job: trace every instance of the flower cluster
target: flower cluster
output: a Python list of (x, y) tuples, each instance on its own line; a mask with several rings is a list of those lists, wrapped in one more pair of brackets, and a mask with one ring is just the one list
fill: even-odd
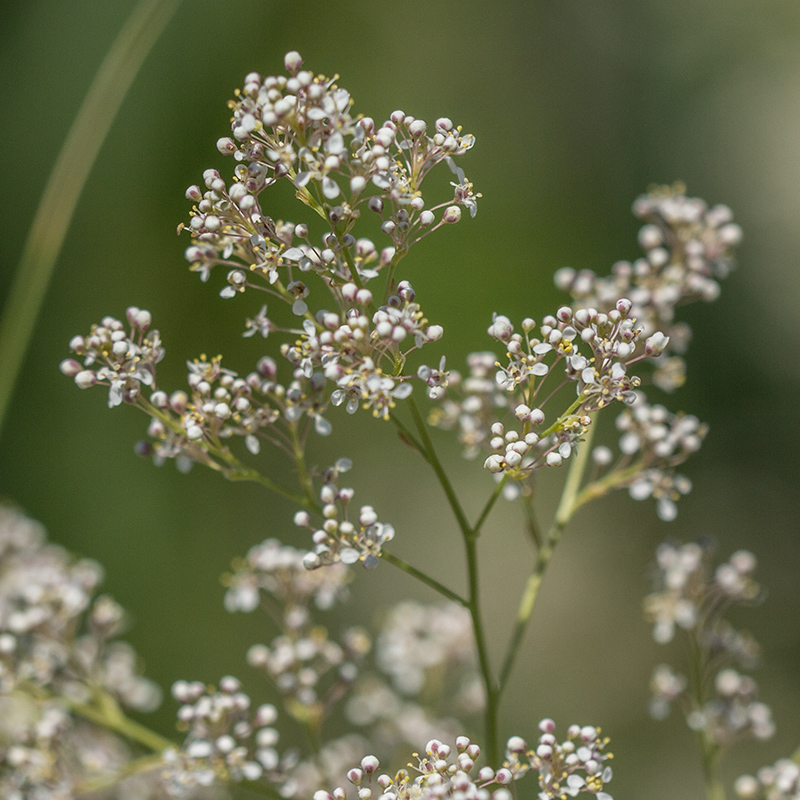
[[(434, 800), (438, 798), (476, 797), (491, 800), (511, 800), (515, 795), (510, 786), (532, 769), (538, 772), (541, 800), (588, 793), (602, 800), (611, 800), (611, 796), (602, 789), (611, 778), (610, 768), (602, 764), (611, 756), (603, 751), (608, 741), (599, 739), (598, 731), (590, 726), (571, 726), (567, 740), (559, 745), (549, 729), (556, 728), (551, 720), (543, 720), (539, 727), (544, 731), (536, 751), (527, 752), (527, 744), (519, 737), (512, 737), (507, 744), (505, 764), (497, 769), (490, 766), (477, 767), (482, 749), (465, 736), (456, 737), (455, 749), (437, 739), (428, 741), (424, 755), (414, 754), (415, 763), (409, 764), (416, 776), (402, 769), (393, 776), (380, 771), (380, 762), (374, 755), (367, 756), (347, 772), (348, 781), (357, 789), (360, 800), (380, 797), (392, 800)], [(347, 791), (340, 787), (331, 792), (322, 790), (314, 793), (314, 800), (345, 800)]]
[[(311, 604), (322, 611), (347, 598), (346, 586), (351, 576), (343, 564), (333, 564), (328, 569), (311, 572), (304, 566), (304, 553), (274, 540), (268, 540), (250, 550), (245, 561), (234, 563), (234, 573), (225, 577), (228, 588), (224, 602), (229, 611), (252, 611), (260, 604), (268, 611), (282, 632), (268, 644), (255, 644), (248, 650), (247, 658), (250, 665), (266, 673), (284, 697), (288, 711), (303, 721), (313, 720), (317, 725), (328, 715), (332, 707), (350, 688), (358, 674), (358, 665), (371, 647), (370, 636), (362, 628), (351, 628), (343, 632), (340, 644), (330, 638), (326, 629), (316, 623), (311, 614)], [(325, 675), (335, 670), (335, 679), (323, 690), (321, 682)]]
[(774, 765), (761, 768), (755, 777), (748, 775), (744, 775), (738, 778), (734, 787), (737, 795), (743, 800), (797, 800), (800, 796), (800, 766), (796, 761), (788, 759), (780, 759)]
[[(417, 239), (442, 225), (459, 221), (461, 205), (475, 215), (476, 195), (453, 159), (473, 147), (474, 139), (444, 117), (437, 119), (430, 135), (426, 122), (397, 110), (380, 126), (370, 117), (353, 115), (351, 94), (332, 79), (303, 69), (300, 54), (291, 51), (284, 60), (288, 75), (262, 77), (257, 73), (248, 74), (236, 99), (232, 102), (231, 136), (218, 140), (217, 147), (223, 155), (233, 155), (238, 164), (231, 189), (212, 171), (204, 175), (208, 193), (192, 186), (186, 194), (198, 204), (189, 227), (205, 251), (203, 270), (237, 256), (257, 272), (267, 266), (267, 274), (281, 266), (280, 247), (293, 244), (289, 230), (281, 237), (271, 219), (262, 213), (258, 195), (281, 178), (290, 181), (302, 200), (332, 223), (339, 239), (366, 209), (380, 216), (382, 233), (390, 238), (395, 249), (407, 249)], [(422, 182), (433, 167), (445, 160), (458, 179), (451, 200), (427, 209), (421, 190)], [(346, 275), (352, 267), (341, 250), (329, 260), (315, 259), (307, 252), (308, 268)], [(197, 253), (187, 253), (194, 264)]]
[(166, 750), (162, 756), (161, 781), (170, 794), (176, 796), (192, 795), (194, 789), (211, 785), (221, 780), (234, 782), (255, 781), (277, 768), (280, 759), (275, 748), (280, 734), (273, 726), (278, 716), (273, 705), (263, 704), (252, 713), (250, 697), (242, 691), (238, 680), (229, 676), (222, 679), (218, 690), (199, 682), (180, 681), (173, 685), (173, 697), (182, 704), (178, 712), (179, 724), (187, 730), (185, 743), (180, 750)]
[(702, 732), (713, 747), (726, 747), (740, 740), (769, 738), (775, 732), (770, 709), (757, 699), (757, 685), (751, 677), (740, 674), (733, 666), (752, 668), (758, 660), (758, 647), (750, 635), (735, 630), (722, 616), (731, 604), (753, 602), (759, 595), (759, 586), (752, 577), (757, 563), (749, 551), (737, 551), (725, 562), (712, 569), (712, 547), (691, 543), (681, 546), (664, 543), (657, 550), (656, 591), (645, 599), (645, 613), (654, 624), (653, 635), (657, 643), (666, 644), (673, 639), (676, 627), (684, 630), (693, 642), (694, 663), (691, 682), (662, 663), (656, 668), (652, 681), (651, 713), (657, 718), (664, 718), (669, 712), (670, 703), (683, 700), (688, 726)]
[[(157, 463), (173, 457), (185, 472), (196, 460), (235, 478), (253, 475), (225, 445), (229, 437), (241, 437), (250, 453), (256, 456), (266, 440), (294, 456), (304, 444), (309, 422), (321, 436), (333, 429), (325, 414), (331, 404), (353, 414), (360, 406), (387, 420), (398, 402), (410, 395), (414, 380), (432, 386), (430, 371), (404, 370), (408, 355), (443, 336), (442, 326), (429, 324), (408, 281), (396, 281), (396, 266), (414, 244), (438, 228), (459, 221), (462, 206), (475, 216), (477, 195), (453, 159), (471, 148), (475, 140), (443, 116), (429, 130), (425, 122), (397, 110), (379, 127), (370, 117), (352, 115), (350, 94), (333, 80), (302, 69), (299, 54), (286, 54), (287, 75), (264, 77), (251, 72), (232, 103), (232, 136), (218, 140), (219, 151), (236, 159), (233, 180), (227, 183), (216, 169), (205, 170), (202, 187), (190, 186), (185, 195), (195, 204), (187, 227), (193, 243), (185, 251), (192, 268), (206, 281), (216, 265), (228, 270), (222, 298), (232, 298), (253, 289), (280, 300), (278, 311), (269, 315), (267, 303), (246, 320), (245, 336), (281, 334), (280, 353), (291, 365), (291, 381), (280, 383), (276, 361), (265, 355), (245, 378), (221, 366), (221, 359), (201, 357), (188, 363), (190, 392), (166, 392), (157, 386), (155, 367), (165, 353), (148, 311), (128, 308), (129, 332), (121, 321), (108, 316), (87, 335), (74, 337), (69, 347), (84, 360), (66, 359), (60, 368), (83, 389), (98, 384), (110, 387), (109, 406), (134, 403), (151, 416), (150, 441), (139, 444), (139, 453), (154, 456)], [(261, 192), (283, 178), (290, 183), (299, 199), (324, 220), (325, 232), (318, 240), (306, 224), (273, 220), (262, 207)], [(422, 195), (422, 182), (431, 170), (444, 161), (456, 178), (450, 200), (428, 207)], [(363, 212), (374, 216), (391, 242), (380, 251), (371, 239), (351, 233)], [(311, 293), (320, 287), (327, 298), (310, 311)], [(384, 288), (374, 291), (365, 285), (384, 273)]]
[(224, 578), (228, 589), (225, 596), (225, 606), (228, 611), (251, 612), (270, 597), (279, 602), (281, 623), (291, 630), (309, 622), (311, 604), (321, 610), (329, 610), (335, 603), (347, 600), (346, 587), (352, 577), (343, 564), (331, 565), (329, 569), (310, 572), (303, 565), (304, 552), (283, 544), (276, 539), (268, 539), (250, 549), (245, 559), (234, 561), (234, 572)]
[(88, 702), (99, 691), (128, 707), (144, 711), (154, 709), (160, 703), (160, 692), (154, 683), (140, 676), (136, 657), (130, 646), (114, 639), (124, 627), (125, 615), (121, 607), (107, 595), (95, 596), (103, 575), (101, 566), (92, 560), (76, 560), (61, 548), (48, 543), (43, 528), (14, 509), (0, 506), (0, 686), (4, 694), (19, 691), (37, 696), (64, 695), (77, 702)]
[(543, 719), (539, 724), (540, 736), (536, 748), (528, 749), (527, 743), (521, 737), (511, 737), (506, 746), (506, 765), (516, 781), (529, 770), (538, 771), (541, 800), (561, 798), (567, 796), (574, 797), (581, 793), (592, 793), (600, 800), (611, 800), (611, 796), (605, 791), (605, 785), (612, 779), (612, 769), (605, 763), (614, 756), (604, 750), (610, 741), (601, 735), (600, 729), (590, 726), (570, 725), (565, 740), (559, 743), (555, 735), (556, 726), (552, 719)]
[[(124, 401), (134, 403), (141, 393), (141, 385), (153, 386), (155, 382), (156, 365), (165, 355), (157, 330), (148, 331), (152, 320), (149, 312), (135, 307), (129, 307), (126, 313), (131, 332), (126, 332), (124, 323), (112, 317), (105, 317), (99, 324), (93, 325), (88, 337), (76, 336), (69, 343), (70, 349), (83, 359), (83, 365), (74, 359), (63, 360), (60, 369), (66, 375), (72, 377), (81, 389), (100, 384), (109, 386), (109, 408), (119, 405)], [(95, 369), (88, 369), (98, 364)]]
[(663, 406), (650, 404), (642, 391), (636, 391), (633, 402), (616, 417), (616, 426), (621, 435), (618, 442), (619, 455), (617, 459), (607, 446), (597, 446), (592, 452), (597, 482), (603, 488), (627, 488), (631, 497), (636, 500), (655, 499), (657, 506), (657, 515), (664, 521), (673, 521), (677, 514), (677, 500), (691, 490), (691, 482), (686, 476), (676, 473), (674, 469), (699, 449), (708, 431), (708, 426), (692, 415), (672, 413)]
[(702, 199), (686, 197), (684, 186), (677, 184), (671, 187), (659, 187), (638, 198), (633, 205), (633, 214), (646, 223), (639, 231), (639, 242), (646, 255), (633, 262), (621, 261), (614, 264), (611, 276), (601, 278), (590, 270), (560, 269), (554, 278), (558, 287), (570, 293), (578, 307), (603, 307), (624, 296), (633, 302), (632, 313), (648, 336), (659, 329), (668, 334), (670, 358), (664, 359), (654, 376), (654, 382), (663, 389), (670, 390), (682, 385), (685, 377), (683, 361), (678, 354), (683, 353), (691, 335), (688, 326), (675, 320), (675, 308), (696, 300), (713, 301), (720, 295), (719, 281), (727, 277), (734, 265), (733, 251), (743, 238), (741, 228), (732, 221), (732, 212), (727, 206), (717, 205), (710, 208)]
[[(408, 397), (413, 389), (409, 381), (413, 376), (397, 375), (397, 367), (402, 367), (410, 353), (427, 343), (437, 341), (442, 337), (442, 326), (429, 325), (415, 299), (414, 290), (407, 281), (401, 281), (394, 295), (370, 316), (360, 307), (349, 307), (339, 315), (325, 310), (318, 313), (314, 321), (306, 320), (303, 325), (303, 335), (292, 345), (285, 345), (281, 351), (303, 376), (311, 380), (317, 374), (335, 386), (330, 399), (334, 406), (344, 405), (349, 414), (355, 413), (359, 406), (371, 410), (374, 416), (387, 419), (397, 400)], [(341, 288), (345, 300), (353, 300), (360, 306), (370, 304), (373, 296), (367, 289), (358, 290), (354, 283), (347, 283)]]
[[(629, 367), (646, 355), (656, 356), (667, 346), (667, 337), (657, 331), (641, 342), (642, 330), (630, 315), (631, 302), (620, 298), (608, 313), (592, 308), (574, 311), (565, 305), (553, 316), (546, 316), (538, 329), (533, 319), (523, 319), (520, 334), (507, 317), (496, 314), (488, 331), (490, 336), (506, 346), (507, 365), (496, 362), (493, 354), (474, 354), (469, 358), (470, 374), (466, 380), (457, 375), (449, 375), (450, 390), (435, 421), (443, 427), (458, 427), (461, 439), (472, 454), (480, 443), (492, 451), (483, 465), (488, 471), (523, 479), (541, 466), (559, 466), (570, 455), (592, 421), (590, 415), (618, 400), (627, 405), (633, 402), (641, 378), (628, 374)], [(564, 383), (574, 383), (578, 397), (565, 412), (548, 421), (544, 408)], [(496, 418), (505, 409), (511, 410), (515, 422), (507, 424)]]
[(97, 562), (74, 559), (61, 548), (47, 542), (44, 529), (15, 509), (0, 506), (0, 742), (0, 793), (3, 797), (54, 800), (70, 797), (83, 782), (117, 771), (131, 756), (128, 748), (121, 738), (90, 721), (96, 701), (119, 711), (119, 705), (143, 711), (152, 710), (161, 702), (157, 685), (139, 675), (137, 659), (131, 647), (114, 639), (124, 626), (125, 617), (121, 607), (108, 596), (95, 596), (103, 574)]
[(377, 566), (383, 545), (393, 539), (395, 534), (393, 526), (380, 522), (374, 508), (368, 505), (359, 507), (356, 519), (351, 519), (350, 505), (354, 496), (354, 489), (338, 486), (339, 475), (350, 469), (351, 463), (348, 459), (340, 459), (335, 466), (326, 471), (323, 476), (323, 484), (319, 493), (323, 523), (318, 529), (312, 525), (311, 516), (306, 510), (295, 513), (294, 522), (298, 527), (312, 531), (313, 550), (305, 555), (304, 562), (307, 569), (313, 570), (323, 566), (339, 563), (349, 565), (361, 562), (365, 568), (372, 569)]
[(386, 616), (376, 643), (378, 668), (390, 677), (395, 690), (406, 696), (419, 695), (434, 672), (447, 672), (449, 688), (455, 695), (447, 704), (448, 709), (462, 713), (469, 713), (481, 709), (485, 703), (477, 671), (477, 656), (474, 643), (471, 618), (465, 608), (455, 603), (446, 601), (438, 604), (425, 604), (409, 600), (395, 604)]

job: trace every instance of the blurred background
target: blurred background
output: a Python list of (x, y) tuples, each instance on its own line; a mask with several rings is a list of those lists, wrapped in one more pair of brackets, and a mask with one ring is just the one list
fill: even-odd
[[(231, 173), (213, 143), (229, 131), (226, 103), (249, 70), (275, 74), (287, 50), (298, 49), (310, 70), (340, 75), (360, 111), (382, 121), (397, 107), (429, 121), (445, 114), (477, 137), (477, 146), (460, 162), (482, 196), (477, 215), (421, 244), (402, 265), (431, 321), (444, 325), (449, 367), (490, 343), (484, 334), (493, 312), (540, 318), (565, 300), (552, 286), (553, 270), (565, 265), (606, 273), (615, 260), (639, 256), (630, 204), (651, 184), (685, 180), (689, 194), (730, 205), (746, 234), (738, 265), (716, 304), (686, 310), (695, 332), (686, 387), (663, 401), (711, 423), (703, 451), (684, 468), (695, 484), (673, 524), (658, 522), (652, 505), (617, 494), (580, 513), (564, 538), (548, 575), (503, 715), (503, 733), (533, 737), (537, 719), (600, 724), (613, 741), (616, 797), (700, 797), (703, 790), (693, 740), (677, 715), (660, 724), (647, 717), (648, 680), (654, 663), (680, 657), (654, 645), (640, 609), (655, 548), (663, 538), (716, 537), (722, 557), (743, 546), (758, 555), (766, 601), (733, 619), (758, 636), (766, 655), (755, 676), (779, 726), (774, 741), (735, 748), (725, 764), (728, 779), (790, 754), (800, 743), (800, 564), (797, 401), (800, 378), (800, 5), (792, 0), (603, 0), (374, 4), (343, 0), (314, 4), (259, 0), (196, 0), (181, 7), (145, 63), (120, 111), (84, 191), (36, 329), (0, 446), (0, 493), (45, 523), (54, 540), (105, 565), (107, 589), (131, 612), (133, 623), (127, 636), (163, 687), (180, 678), (213, 681), (234, 672), (256, 696), (269, 693), (243, 659), (246, 648), (269, 635), (255, 617), (225, 614), (219, 577), (234, 558), (269, 535), (303, 547), (290, 520), (294, 510), (253, 485), (231, 485), (199, 467), (186, 476), (133, 455), (147, 420), (130, 408), (107, 409), (105, 391), (81, 392), (57, 371), (70, 339), (107, 314), (120, 317), (131, 303), (151, 310), (167, 347), (163, 382), (176, 389), (184, 384), (186, 358), (223, 352), (228, 366), (246, 373), (265, 350), (264, 340), (241, 339), (242, 320), (261, 303), (248, 295), (227, 304), (189, 272), (174, 228), (190, 210), (182, 192), (210, 166)], [(5, 0), (0, 11), (0, 124), (4, 231), (0, 239), (0, 297), (4, 298), (34, 212), (57, 152), (102, 58), (133, 7), (131, 0)], [(396, 553), (457, 583), (464, 567), (457, 533), (430, 477), (386, 425), (333, 410), (334, 436), (315, 451), (322, 466), (345, 454), (356, 463), (345, 483), (397, 528)], [(500, 509), (482, 540), (487, 615), (496, 646), (506, 641), (516, 605), (507, 588), (523, 585), (529, 557), (515, 507)], [(350, 613), (367, 625), (376, 606), (410, 595), (434, 599), (386, 564), (375, 573), (358, 574)], [(491, 486), (478, 463), (461, 462), (456, 443), (443, 433), (436, 439), (465, 496), (482, 498)], [(168, 700), (151, 725), (170, 732), (175, 705)], [(556, 501), (544, 483), (541, 515), (547, 521)], [(275, 212), (301, 222), (303, 208)]]

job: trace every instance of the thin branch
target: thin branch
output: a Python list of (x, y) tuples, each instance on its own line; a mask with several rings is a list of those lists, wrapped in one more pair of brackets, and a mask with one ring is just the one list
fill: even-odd
[(381, 558), (384, 560), (416, 578), (428, 586), (449, 599), (465, 607), (469, 608), (469, 602), (458, 594), (445, 586), (435, 579), (408, 563), (396, 556), (386, 551), (381, 551)]

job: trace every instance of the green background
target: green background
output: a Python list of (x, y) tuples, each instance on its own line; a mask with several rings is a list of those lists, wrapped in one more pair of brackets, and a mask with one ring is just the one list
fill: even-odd
[[(107, 409), (105, 391), (81, 392), (57, 371), (69, 339), (108, 313), (120, 317), (130, 303), (150, 309), (168, 348), (162, 371), (168, 386), (183, 386), (186, 358), (223, 351), (228, 366), (246, 372), (265, 349), (262, 341), (239, 339), (242, 321), (260, 302), (246, 296), (227, 304), (189, 272), (174, 227), (188, 216), (183, 192), (209, 166), (231, 171), (213, 143), (228, 132), (226, 102), (248, 71), (277, 72), (287, 49), (299, 49), (311, 70), (340, 75), (360, 111), (382, 120), (396, 107), (430, 121), (445, 114), (477, 137), (477, 146), (460, 162), (482, 197), (477, 216), (422, 243), (403, 264), (430, 319), (443, 325), (449, 366), (489, 344), (484, 332), (493, 312), (540, 318), (564, 301), (552, 285), (552, 271), (565, 264), (607, 272), (614, 260), (638, 256), (630, 204), (649, 184), (686, 180), (690, 194), (729, 204), (746, 233), (738, 271), (725, 283), (719, 303), (686, 311), (695, 331), (687, 386), (666, 402), (709, 421), (712, 434), (687, 469), (696, 486), (672, 525), (657, 521), (653, 507), (617, 495), (583, 511), (566, 534), (545, 585), (503, 715), (503, 733), (533, 737), (536, 719), (600, 724), (613, 741), (616, 797), (700, 797), (702, 790), (693, 741), (677, 714), (657, 725), (645, 714), (651, 666), (680, 652), (656, 648), (640, 611), (654, 548), (663, 538), (717, 537), (722, 556), (746, 546), (758, 555), (766, 602), (736, 616), (764, 645), (765, 663), (756, 674), (779, 727), (773, 742), (739, 747), (725, 761), (728, 778), (790, 754), (800, 743), (798, 460), (800, 181), (800, 5), (792, 0), (565, 0), (558, 2), (305, 3), (195, 0), (182, 6), (147, 60), (119, 114), (85, 188), (37, 326), (0, 447), (0, 492), (46, 524), (54, 540), (105, 565), (108, 589), (132, 614), (128, 637), (162, 686), (180, 678), (214, 681), (232, 671), (259, 697), (268, 691), (243, 661), (246, 647), (269, 636), (257, 618), (224, 613), (219, 575), (251, 545), (273, 534), (303, 546), (291, 523), (292, 510), (254, 486), (230, 485), (199, 467), (186, 476), (133, 456), (146, 420), (129, 408)], [(26, 233), (56, 154), (101, 59), (133, 6), (124, 0), (5, 0), (0, 13), (0, 170), (4, 227), (0, 242), (0, 296), (5, 296)], [(464, 571), (459, 541), (435, 485), (387, 428), (360, 414), (350, 421), (339, 408), (331, 414), (335, 436), (316, 452), (321, 464), (346, 454), (356, 463), (346, 482), (398, 530), (395, 552), (457, 584)], [(530, 559), (514, 507), (494, 517), (482, 542), (487, 615), (496, 647), (506, 640), (517, 602), (506, 592), (523, 584)], [(386, 566), (357, 578), (351, 614), (368, 623), (376, 606), (419, 591), (411, 581)], [(490, 485), (477, 463), (461, 463), (456, 445), (445, 435), (437, 438), (455, 475), (477, 506)], [(175, 706), (168, 700), (152, 724), (169, 733)], [(556, 501), (543, 481), (544, 517)]]

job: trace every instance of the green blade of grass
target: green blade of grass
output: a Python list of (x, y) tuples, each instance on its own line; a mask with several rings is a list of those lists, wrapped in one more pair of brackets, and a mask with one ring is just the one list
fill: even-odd
[(181, 0), (140, 0), (135, 7), (103, 60), (69, 131), (48, 180), (24, 245), (20, 261), (0, 318), (0, 435), (17, 379), (56, 263), (80, 196), (92, 167), (121, 105), (142, 64), (179, 5)]

